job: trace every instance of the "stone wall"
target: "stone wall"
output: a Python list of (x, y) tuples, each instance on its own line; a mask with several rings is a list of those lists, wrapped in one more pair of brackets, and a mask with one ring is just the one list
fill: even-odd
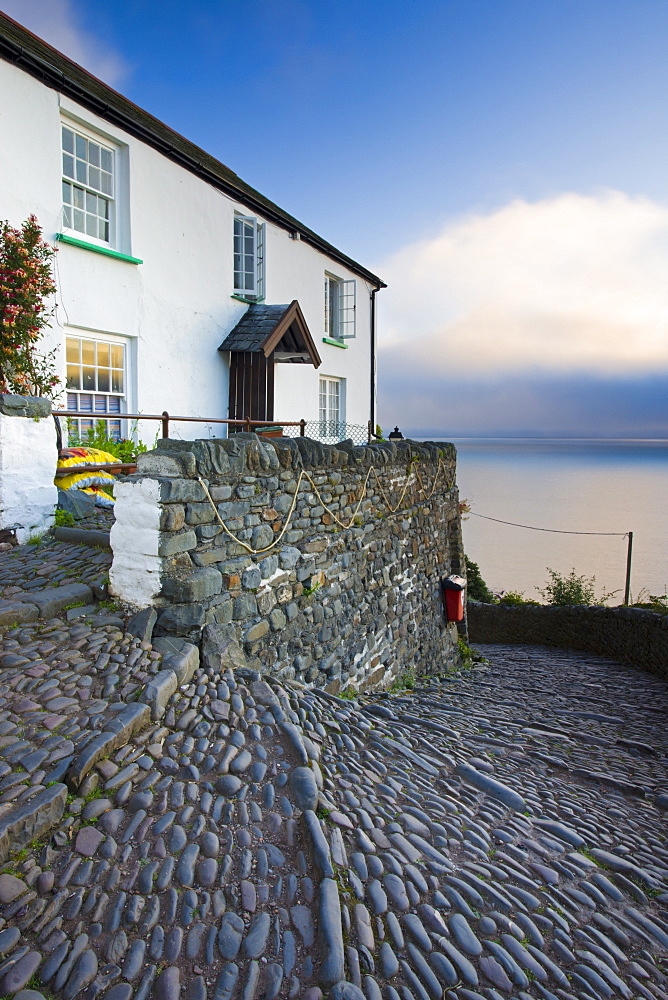
[(385, 686), (405, 670), (436, 670), (458, 662), (456, 626), (445, 623), (439, 587), (442, 576), (465, 571), (452, 444), (380, 443), (364, 447), (322, 445), (308, 439), (261, 439), (253, 434), (237, 434), (226, 440), (160, 441), (158, 449), (139, 457), (137, 473), (117, 485), (116, 522), (110, 535), (114, 555), (109, 588), (118, 599), (136, 607), (151, 605), (158, 611), (156, 634), (178, 635), (201, 644), (204, 658), (253, 663), (282, 677), (329, 688)]
[(0, 530), (15, 528), (16, 539), (22, 544), (32, 535), (42, 534), (53, 525), (57, 494), (54, 479), (57, 462), (56, 430), (51, 411), (51, 403), (48, 399), (0, 393)]
[(527, 643), (585, 650), (626, 662), (664, 677), (668, 677), (668, 616), (657, 614), (647, 610), (634, 608), (527, 606), (512, 607), (468, 602), (467, 615), (470, 640), (476, 643)]

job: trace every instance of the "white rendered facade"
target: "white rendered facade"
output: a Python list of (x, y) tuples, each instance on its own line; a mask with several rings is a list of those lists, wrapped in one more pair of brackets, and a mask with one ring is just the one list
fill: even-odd
[[(334, 257), (308, 239), (316, 236), (276, 208), (264, 216), (245, 199), (246, 188), (227, 194), (148, 143), (5, 58), (0, 58), (0, 218), (17, 227), (30, 214), (35, 214), (47, 240), (57, 246), (57, 310), (42, 349), (58, 348), (62, 376), (66, 378), (66, 344), (98, 342), (123, 347), (122, 408), (124, 412), (227, 418), (229, 353), (217, 349), (249, 306), (235, 294), (234, 217), (255, 220), (261, 237), (262, 271), (257, 288), (267, 305), (298, 301), (322, 362), (318, 370), (310, 364), (276, 364), (274, 412), (276, 422), (291, 420), (319, 421), (320, 376), (343, 381), (346, 423), (366, 426), (373, 412), (371, 291), (383, 286), (375, 276), (331, 247)], [(350, 323), (340, 326), (346, 338), (331, 344), (332, 319), (327, 314), (327, 283), (335, 280), (355, 299), (353, 338)], [(225, 436), (224, 424), (171, 423), (170, 437)], [(139, 436), (150, 445), (160, 425), (146, 421), (138, 427)], [(73, 223), (74, 201), (87, 205), (91, 208), (85, 223)], [(84, 247), (63, 241), (61, 235), (88, 244)], [(78, 163), (72, 149), (73, 135), (79, 144)], [(0, 14), (0, 35), (8, 22)], [(98, 94), (105, 86), (91, 78)], [(100, 155), (106, 168), (100, 180)], [(58, 405), (68, 406), (65, 391)], [(61, 68), (68, 60), (56, 53)], [(133, 429), (124, 421), (123, 434)]]

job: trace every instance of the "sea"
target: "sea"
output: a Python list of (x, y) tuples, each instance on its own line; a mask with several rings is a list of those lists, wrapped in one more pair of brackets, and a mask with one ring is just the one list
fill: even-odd
[(613, 605), (623, 601), (627, 558), (627, 532), (633, 532), (631, 600), (641, 600), (649, 595), (666, 595), (668, 584), (668, 440), (449, 438), (443, 434), (442, 440), (452, 440), (458, 449), (457, 476), (461, 499), (466, 499), (472, 508), (463, 524), (465, 553), (479, 565), (482, 577), (494, 593), (515, 591), (537, 600), (548, 579), (548, 567), (565, 576), (573, 570), (595, 580), (596, 594), (615, 592), (606, 603)]

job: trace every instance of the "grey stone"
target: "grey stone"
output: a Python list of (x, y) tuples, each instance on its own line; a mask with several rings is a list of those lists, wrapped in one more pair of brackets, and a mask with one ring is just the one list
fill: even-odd
[(482, 951), (482, 946), (470, 927), (464, 915), (460, 913), (454, 913), (448, 919), (448, 924), (453, 937), (457, 945), (465, 952), (470, 955), (479, 955)]
[(456, 765), (455, 771), (463, 780), (496, 799), (518, 812), (524, 812), (526, 808), (526, 803), (523, 797), (513, 790), (485, 773), (480, 772), (464, 762)]
[(2, 393), (0, 397), (0, 413), (8, 416), (23, 417), (32, 419), (50, 417), (52, 412), (52, 404), (49, 398), (7, 393)]
[(139, 638), (144, 642), (150, 642), (152, 637), (153, 628), (157, 620), (157, 613), (153, 607), (148, 607), (142, 609), (134, 614), (128, 621), (125, 627), (126, 632)]
[(15, 623), (19, 624), (37, 621), (39, 617), (39, 612), (36, 605), (17, 601), (0, 601), (0, 626), (6, 625), (10, 625)]
[(229, 912), (222, 917), (217, 939), (218, 947), (221, 957), (226, 960), (230, 960), (235, 959), (239, 951), (244, 930), (244, 924), (242, 918), (235, 913)]
[(82, 601), (86, 604), (92, 603), (93, 597), (91, 589), (83, 584), (75, 583), (30, 593), (30, 604), (37, 606), (41, 618), (53, 618), (64, 610), (65, 606)]
[(73, 1000), (74, 996), (85, 988), (88, 984), (92, 982), (96, 975), (98, 970), (98, 962), (96, 954), (91, 948), (84, 950), (77, 960), (72, 970), (62, 991), (63, 997), (67, 1000)]
[(301, 810), (315, 810), (318, 800), (318, 788), (313, 770), (309, 767), (296, 767), (291, 773), (290, 778), (290, 786), (294, 801), (297, 807)]
[(240, 778), (235, 775), (226, 774), (219, 777), (216, 783), (216, 790), (222, 795), (228, 798), (231, 798), (238, 793), (243, 784)]
[(42, 836), (60, 821), (63, 815), (67, 799), (68, 790), (64, 784), (58, 783), (36, 793), (23, 805), (15, 806), (0, 818), (0, 862), (6, 861), (14, 845), (22, 846)]
[(293, 925), (299, 933), (302, 939), (304, 946), (308, 949), (313, 945), (314, 939), (314, 929), (313, 920), (310, 907), (298, 904), (290, 908), (290, 914)]
[(189, 844), (183, 851), (178, 863), (176, 871), (176, 877), (183, 886), (190, 887), (194, 884), (195, 875), (194, 870), (200, 849), (197, 844)]
[(213, 996), (213, 1000), (232, 1000), (239, 975), (239, 969), (237, 965), (233, 963), (228, 963), (222, 970), (217, 980)]
[(0, 876), (0, 903), (5, 904), (11, 903), (15, 899), (27, 891), (27, 886), (23, 881), (11, 874), (3, 872)]
[(42, 954), (37, 951), (28, 951), (9, 968), (0, 979), (0, 990), (4, 994), (13, 995), (23, 989), (37, 971), (42, 961)]
[(335, 997), (336, 984), (340, 985), (344, 974), (344, 949), (341, 920), (341, 910), (337, 885), (333, 879), (325, 877), (319, 884), (319, 907), (318, 911), (319, 927), (319, 936), (324, 957), (320, 967), (319, 976), (320, 983), (325, 986), (331, 986), (330, 997)]
[(180, 985), (180, 971), (178, 967), (172, 966), (165, 969), (158, 977), (155, 983), (154, 990), (155, 1000), (179, 1000), (181, 986)]
[(366, 1000), (365, 996), (361, 989), (352, 983), (341, 980), (331, 987), (328, 995), (330, 1000)]
[(258, 959), (263, 955), (267, 945), (267, 941), (271, 924), (271, 918), (269, 913), (265, 912), (256, 915), (252, 919), (243, 943), (243, 952), (246, 957), (253, 959)]

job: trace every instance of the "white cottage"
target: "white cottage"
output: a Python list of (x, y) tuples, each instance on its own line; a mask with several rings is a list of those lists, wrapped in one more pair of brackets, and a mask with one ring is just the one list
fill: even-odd
[[(170, 436), (225, 436), (225, 425), (205, 422), (208, 417), (273, 421), (307, 420), (307, 434), (329, 442), (366, 433), (368, 422), (375, 424), (375, 296), (385, 283), (247, 185), (235, 173), (0, 12), (0, 216), (16, 226), (34, 212), (47, 238), (57, 246), (57, 312), (45, 348), (58, 347), (67, 391), (62, 400), (83, 433), (97, 419), (106, 419), (112, 434), (127, 436), (132, 424), (122, 414), (163, 412), (202, 419), (202, 423), (172, 423)], [(156, 427), (143, 422), (138, 434), (149, 443)]]

